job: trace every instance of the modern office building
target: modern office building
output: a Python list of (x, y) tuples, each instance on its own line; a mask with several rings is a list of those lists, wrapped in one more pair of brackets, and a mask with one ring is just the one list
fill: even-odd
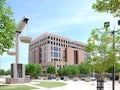
[(43, 71), (45, 74), (47, 66), (52, 65), (54, 65), (57, 69), (61, 67), (64, 67), (65, 64), (71, 65), (74, 64), (79, 64), (86, 59), (87, 55), (87, 54), (84, 49), (84, 48), (86, 44), (82, 43), (78, 41), (73, 40), (60, 36), (56, 35), (46, 32), (44, 33), (37, 38), (33, 40), (32, 41), (29, 46), (29, 63), (40, 63), (42, 66)]

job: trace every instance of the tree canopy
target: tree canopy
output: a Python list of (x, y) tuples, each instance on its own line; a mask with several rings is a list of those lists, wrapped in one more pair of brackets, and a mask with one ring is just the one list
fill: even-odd
[(56, 69), (55, 66), (48, 66), (47, 69), (47, 73), (50, 74), (55, 74), (56, 73)]
[(102, 12), (106, 12), (111, 14), (116, 17), (119, 17), (120, 15), (120, 0), (96, 0), (96, 4), (95, 2), (92, 6), (93, 9), (95, 9), (95, 11)]
[(89, 74), (93, 71), (90, 70), (90, 67), (88, 67), (87, 62), (81, 62), (83, 63), (79, 64), (78, 69), (79, 69), (79, 73), (82, 74)]
[(33, 76), (38, 75), (42, 75), (42, 69), (40, 64), (27, 64), (25, 67), (25, 69), (26, 75), (30, 75)]
[(8, 49), (13, 47), (14, 45), (13, 40), (14, 42), (13, 36), (15, 36), (15, 21), (13, 16), (13, 12), (12, 12), (10, 7), (6, 2), (6, 0), (1, 0), (0, 3), (0, 55), (2, 55), (4, 51), (5, 53)]
[[(89, 42), (86, 48), (86, 50), (89, 54), (88, 61), (90, 63), (90, 67), (94, 69), (96, 71), (100, 73), (104, 72), (107, 69), (111, 66), (116, 65), (120, 59), (119, 50), (120, 50), (119, 46), (120, 40), (120, 35), (119, 37), (120, 30), (119, 30), (116, 32), (114, 32), (114, 38), (113, 35), (113, 31), (112, 31), (108, 28), (104, 29), (106, 28), (96, 28), (92, 30), (90, 35), (89, 39), (94, 38), (94, 42), (95, 42), (94, 44), (90, 43)], [(113, 47), (114, 45), (114, 49)]]
[(79, 74), (79, 70), (77, 65), (67, 65), (58, 69), (60, 70), (58, 71), (59, 73), (59, 75), (67, 76), (73, 74), (71, 75), (75, 75)]

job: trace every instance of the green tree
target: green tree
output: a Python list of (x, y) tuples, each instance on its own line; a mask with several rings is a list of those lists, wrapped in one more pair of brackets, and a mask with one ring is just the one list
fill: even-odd
[(79, 74), (78, 66), (76, 65), (70, 65), (66, 67), (68, 68), (67, 69), (70, 73), (69, 74), (75, 75)]
[(25, 67), (25, 69), (26, 75), (30, 75), (33, 76), (37, 75), (41, 75), (42, 73), (41, 65), (37, 64), (27, 64)]
[[(116, 65), (115, 69), (115, 73), (119, 73), (120, 71), (120, 66), (118, 65)], [(111, 67), (110, 67), (106, 70), (107, 71), (105, 72), (112, 73), (113, 69), (112, 65)]]
[(59, 68), (58, 72), (60, 76), (64, 76), (64, 68), (60, 67), (62, 68)]
[(48, 66), (47, 69), (47, 73), (50, 74), (55, 74), (56, 73), (56, 69), (55, 66)]
[(0, 3), (0, 55), (2, 55), (4, 51), (5, 53), (8, 49), (13, 47), (14, 45), (13, 41), (14, 41), (13, 37), (15, 36), (15, 21), (13, 16), (13, 12), (12, 12), (10, 7), (6, 2), (6, 0), (1, 0)]
[(0, 70), (0, 75), (5, 75), (5, 70), (1, 69)]
[(87, 62), (81, 62), (83, 63), (79, 64), (78, 69), (79, 69), (79, 73), (82, 74), (90, 74), (91, 72), (90, 67), (88, 67)]
[(35, 74), (36, 73), (34, 64), (27, 64), (25, 67), (25, 69), (26, 75), (30, 75), (34, 76)]
[(43, 74), (42, 69), (40, 64), (34, 64), (36, 73), (34, 74), (37, 75), (42, 75)]
[(96, 4), (95, 2), (92, 6), (93, 9), (95, 9), (95, 11), (102, 12), (106, 12), (112, 14), (114, 16), (119, 17), (120, 15), (120, 0), (96, 0)]
[(11, 70), (7, 70), (6, 72), (5, 70), (5, 75), (11, 75)]
[(59, 74), (59, 75), (63, 76), (67, 76), (71, 74), (70, 68), (66, 65), (66, 66), (59, 68), (58, 72)]
[(58, 70), (59, 74), (60, 75), (67, 76), (71, 74), (75, 75), (79, 74), (78, 66), (76, 65), (66, 65), (65, 67), (59, 68), (59, 72)]
[[(118, 33), (117, 32), (114, 36), (113, 33), (114, 32), (110, 33), (112, 31), (109, 28), (103, 29), (105, 28), (95, 28), (97, 29), (93, 29), (90, 35), (90, 38), (88, 39), (90, 42), (91, 38), (94, 38), (94, 42), (96, 42), (94, 44), (90, 43), (89, 42), (86, 48), (86, 50), (89, 54), (88, 61), (91, 68), (99, 73), (100, 73), (100, 74), (103, 79), (103, 72), (111, 66), (115, 65), (114, 66), (118, 63), (118, 60), (120, 60), (120, 56), (118, 56), (119, 50), (120, 37)], [(115, 46), (113, 50), (113, 45)], [(120, 32), (120, 30), (117, 31)]]

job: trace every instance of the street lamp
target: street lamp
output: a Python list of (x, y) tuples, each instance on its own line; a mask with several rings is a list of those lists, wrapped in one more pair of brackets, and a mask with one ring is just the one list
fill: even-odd
[[(113, 64), (112, 69), (112, 90), (115, 90), (115, 66)], [(116, 31), (115, 30), (115, 25), (113, 31), (109, 32), (111, 33), (112, 36), (113, 34), (113, 47), (112, 47), (114, 51), (115, 47), (115, 42), (114, 44), (115, 38), (115, 32), (118, 32)], [(106, 29), (107, 31), (107, 29), (110, 25), (109, 26), (110, 22), (106, 22), (105, 21), (104, 26)], [(120, 25), (120, 20), (118, 20), (118, 25)]]

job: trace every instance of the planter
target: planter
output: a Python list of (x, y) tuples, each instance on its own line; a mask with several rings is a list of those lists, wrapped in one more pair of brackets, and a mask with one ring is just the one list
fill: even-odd
[(92, 79), (88, 77), (86, 78), (85, 79), (86, 82), (90, 82), (91, 80)]
[(48, 80), (48, 77), (46, 76), (42, 78), (44, 79), (42, 80)]
[(21, 42), (28, 43), (30, 43), (32, 39), (32, 38), (27, 36), (24, 36), (20, 37)]
[(69, 79), (69, 77), (64, 76), (64, 81), (68, 81)]
[(7, 54), (13, 56), (17, 55), (16, 54), (16, 52), (11, 51), (7, 51)]
[(106, 82), (108, 79), (109, 78), (104, 78), (104, 82)]
[(79, 77), (73, 77), (73, 81), (78, 81), (79, 79)]
[(57, 81), (60, 80), (60, 77), (57, 76), (56, 79)]

